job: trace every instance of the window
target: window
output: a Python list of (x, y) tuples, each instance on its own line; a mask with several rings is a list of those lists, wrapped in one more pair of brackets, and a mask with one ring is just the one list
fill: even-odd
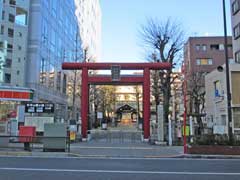
[(18, 36), (21, 37), (22, 37), (22, 33), (20, 32), (18, 32)]
[(219, 44), (212, 44), (211, 46), (210, 44), (210, 49), (213, 50), (219, 50)]
[(197, 59), (196, 62), (197, 65), (201, 65), (201, 59)]
[(19, 64), (21, 62), (21, 58), (19, 56), (18, 60)]
[(234, 2), (233, 0), (232, 7), (232, 14), (235, 15), (240, 9), (240, 1), (239, 0), (235, 0)]
[(9, 3), (11, 5), (16, 5), (16, 0), (10, 0)]
[(240, 36), (240, 23), (238, 24), (233, 28), (233, 32), (234, 38), (235, 40), (239, 38)]
[(22, 48), (19, 44), (18, 46), (18, 50), (22, 50)]
[(240, 63), (240, 51), (239, 51), (235, 53), (235, 61), (238, 63)]
[(13, 22), (14, 24), (15, 20), (15, 16), (13, 14), (9, 14), (9, 22)]
[(198, 44), (196, 46), (195, 44), (195, 49), (198, 51), (200, 51), (201, 46)]
[(3, 35), (4, 33), (4, 26), (2, 24), (1, 27), (0, 33)]
[(14, 35), (14, 30), (10, 28), (8, 28), (8, 37), (13, 37)]
[(221, 85), (219, 80), (217, 81), (215, 81), (214, 84), (214, 89), (215, 97), (221, 97)]
[(202, 46), (202, 50), (205, 51), (207, 51), (207, 45), (203, 44)]
[(0, 42), (0, 50), (3, 50), (4, 48), (4, 44), (1, 40)]
[(5, 83), (11, 83), (11, 74), (5, 73), (5, 78), (4, 76), (5, 80), (4, 79)]
[(11, 68), (12, 63), (12, 59), (6, 59), (5, 66), (7, 68)]
[(5, 11), (2, 11), (2, 20), (6, 19), (5, 18)]
[(208, 59), (208, 65), (213, 65), (213, 60), (212, 59)]
[(219, 50), (224, 50), (224, 44), (219, 44)]
[(240, 108), (238, 107), (234, 107), (233, 110), (233, 114), (234, 124), (234, 128), (235, 128), (239, 129), (240, 127)]
[(19, 69), (18, 71), (17, 69), (17, 75), (21, 74), (20, 73)]
[(202, 58), (200, 59), (196, 59), (196, 64), (199, 65), (213, 65), (213, 60), (210, 58)]
[(11, 53), (13, 50), (13, 45), (11, 44), (7, 44), (7, 52)]

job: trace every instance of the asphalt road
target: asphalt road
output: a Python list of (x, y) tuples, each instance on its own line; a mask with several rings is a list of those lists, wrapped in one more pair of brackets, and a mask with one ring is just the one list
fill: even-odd
[(23, 157), (0, 157), (0, 180), (68, 180), (109, 180), (113, 179), (120, 180), (150, 180), (154, 179), (159, 180), (204, 180), (240, 180), (240, 160), (219, 160), (213, 159), (209, 160), (187, 159), (152, 159), (104, 158), (45, 158)]

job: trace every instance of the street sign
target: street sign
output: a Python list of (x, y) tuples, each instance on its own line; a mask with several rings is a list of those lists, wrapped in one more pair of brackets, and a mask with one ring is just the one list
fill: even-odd
[(98, 119), (102, 119), (103, 117), (103, 113), (101, 112), (97, 112), (97, 117)]
[(111, 65), (111, 75), (112, 81), (120, 81), (121, 76), (120, 78), (120, 76), (121, 66), (117, 65), (113, 65), (112, 67)]

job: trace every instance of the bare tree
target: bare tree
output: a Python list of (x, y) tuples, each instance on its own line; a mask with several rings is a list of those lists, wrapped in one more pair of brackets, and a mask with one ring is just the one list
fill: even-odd
[(95, 97), (94, 99), (95, 111), (98, 110), (102, 111), (104, 116), (104, 118), (108, 118), (110, 117), (110, 113), (115, 111), (116, 97), (116, 87), (114, 86), (104, 85), (106, 86), (97, 86), (95, 90)]
[(136, 85), (135, 87), (134, 85), (135, 93), (136, 97), (135, 95), (137, 106), (137, 117), (139, 121), (140, 117), (140, 98), (142, 97), (141, 93), (140, 86)]
[[(146, 24), (141, 27), (140, 35), (141, 35), (143, 41), (147, 46), (150, 52), (156, 52), (155, 56), (157, 56), (151, 60), (155, 62), (167, 62), (173, 65), (177, 63), (180, 59), (181, 50), (183, 49), (185, 39), (184, 38), (184, 32), (181, 27), (177, 22), (170, 19), (166, 21), (160, 21), (156, 19), (149, 19)], [(158, 73), (160, 81), (160, 88), (162, 92), (163, 96), (164, 119), (166, 123), (168, 120), (169, 108), (171, 92), (171, 87), (172, 79), (171, 75), (173, 66), (170, 70), (163, 70)]]
[(188, 94), (190, 98), (190, 115), (193, 115), (191, 116), (196, 117), (197, 121), (199, 127), (198, 134), (201, 134), (203, 128), (203, 124), (201, 118), (204, 114), (205, 102), (205, 95), (204, 80), (205, 72), (198, 72), (193, 74), (189, 77), (188, 84)]

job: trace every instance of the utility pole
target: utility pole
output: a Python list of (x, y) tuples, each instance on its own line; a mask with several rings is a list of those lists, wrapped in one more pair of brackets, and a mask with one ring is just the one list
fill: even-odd
[(228, 134), (230, 143), (233, 143), (232, 123), (232, 116), (231, 99), (230, 85), (229, 68), (228, 54), (227, 37), (227, 32), (226, 17), (225, 0), (223, 0), (223, 12), (224, 30), (224, 46), (225, 56), (226, 74), (226, 83), (227, 93), (226, 91), (227, 97), (227, 103), (228, 121)]

